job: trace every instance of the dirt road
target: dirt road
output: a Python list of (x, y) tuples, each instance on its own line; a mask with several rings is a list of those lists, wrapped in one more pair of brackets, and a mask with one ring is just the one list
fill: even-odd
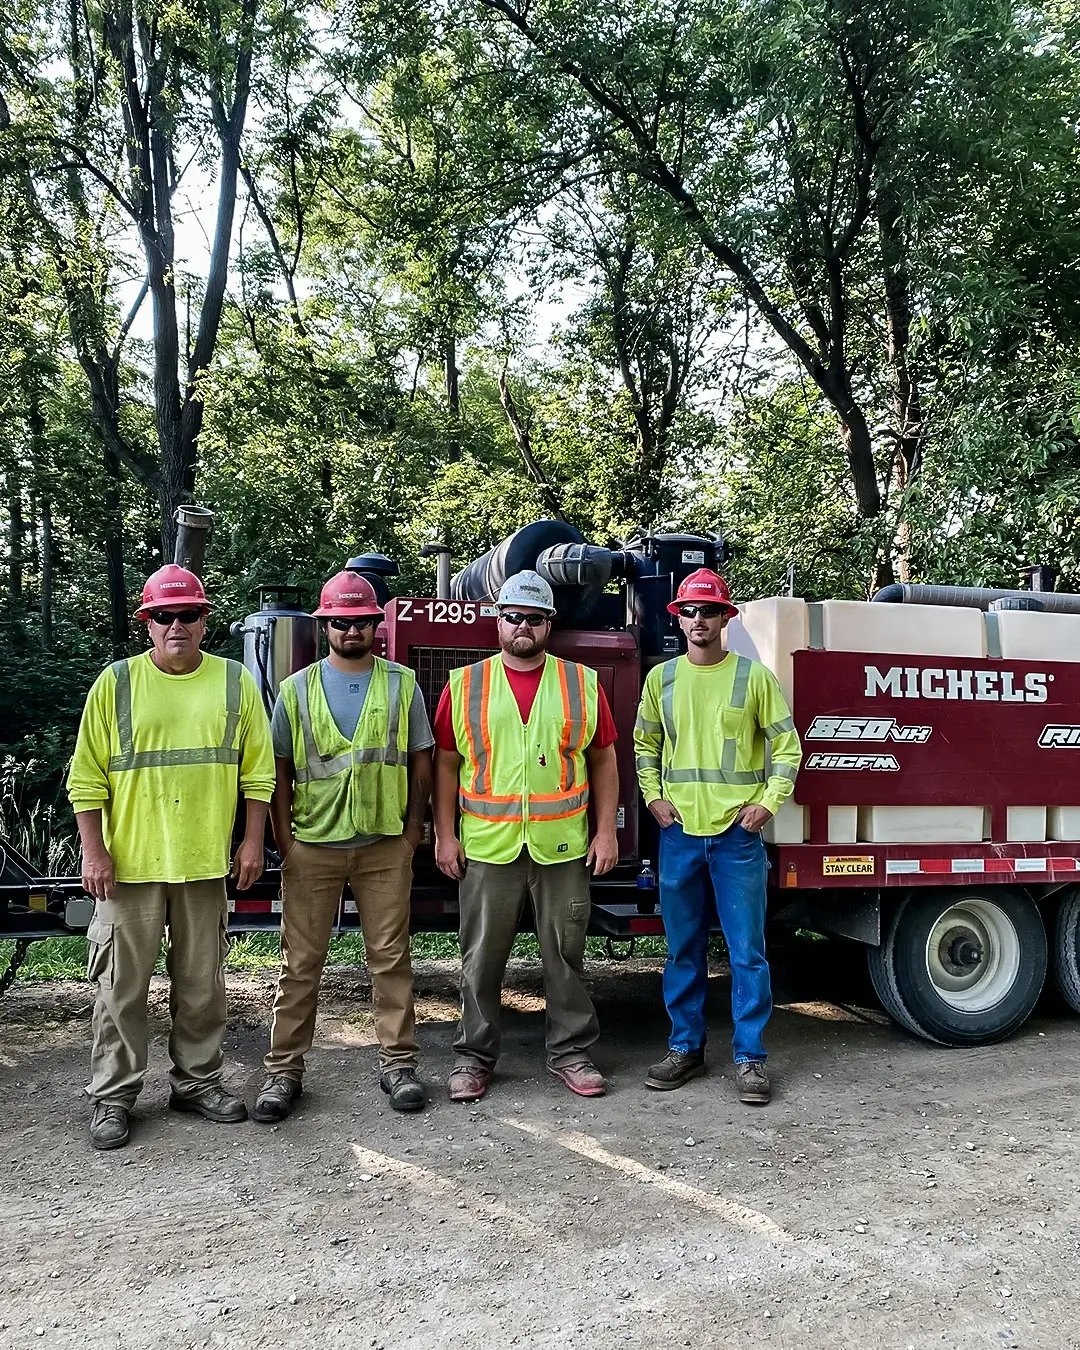
[[(861, 984), (838, 982), (817, 951), (801, 949), (775, 966), (778, 1008), (770, 1029), (777, 1098), (768, 1109), (739, 1106), (726, 1062), (728, 981), (719, 973), (711, 986), (712, 1074), (673, 1094), (647, 1093), (640, 1080), (665, 1041), (657, 962), (590, 963), (604, 1035), (597, 1057), (611, 1080), (608, 1097), (585, 1103), (542, 1072), (542, 994), (537, 965), (516, 965), (507, 995), (505, 1056), (489, 1096), (475, 1108), (448, 1103), (443, 1092), (455, 1014), (454, 966), (435, 962), (418, 967), (425, 1074), (434, 1089), (430, 1109), (413, 1118), (392, 1114), (376, 1084), (369, 987), (361, 969), (329, 972), (303, 1109), (281, 1127), (218, 1126), (165, 1110), (165, 986), (156, 987), (153, 1068), (128, 1149), (95, 1154), (85, 1135), (90, 987), (74, 984), (19, 987), (0, 1007), (0, 1346), (132, 1350), (190, 1347), (520, 1347), (715, 1346), (880, 1350), (909, 1347), (1061, 1348), (1080, 1344), (1080, 1297), (1074, 1277), (1080, 1232), (1074, 1117), (1080, 1073), (1080, 1022), (1033, 1019), (1011, 1043), (969, 1052), (939, 1050), (908, 1038), (871, 1010)], [(272, 983), (264, 976), (232, 981), (227, 1080), (251, 1099), (258, 1082)]]

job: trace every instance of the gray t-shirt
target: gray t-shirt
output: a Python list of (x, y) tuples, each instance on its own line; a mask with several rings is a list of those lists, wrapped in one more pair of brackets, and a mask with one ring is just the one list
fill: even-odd
[[(372, 670), (356, 674), (339, 670), (324, 658), (320, 663), (321, 682), (331, 716), (342, 735), (350, 742), (355, 734), (370, 684)], [(408, 737), (408, 752), (412, 753), (430, 748), (435, 743), (422, 693), (417, 688), (410, 706)], [(292, 734), (287, 713), (279, 693), (272, 715), (271, 724), (274, 753), (276, 757), (293, 759)], [(362, 834), (335, 842), (328, 846), (344, 848), (360, 847), (377, 841), (385, 836)]]

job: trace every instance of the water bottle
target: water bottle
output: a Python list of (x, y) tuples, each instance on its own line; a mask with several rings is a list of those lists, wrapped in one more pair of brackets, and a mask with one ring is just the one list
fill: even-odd
[(656, 875), (651, 866), (650, 860), (643, 860), (643, 865), (636, 879), (637, 891), (637, 908), (639, 913), (650, 914), (654, 912), (656, 907), (656, 898), (657, 880)]

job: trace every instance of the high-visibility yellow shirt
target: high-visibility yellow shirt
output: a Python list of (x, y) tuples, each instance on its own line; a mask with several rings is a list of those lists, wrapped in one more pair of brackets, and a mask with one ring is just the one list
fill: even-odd
[(199, 667), (188, 675), (170, 675), (159, 670), (147, 652), (103, 670), (88, 694), (68, 778), (68, 795), (74, 812), (102, 809), (103, 839), (113, 860), (118, 882), (186, 882), (224, 877), (229, 871), (231, 841), (239, 794), (268, 803), (276, 781), (269, 723), (253, 678), (240, 664), (204, 652)]
[[(653, 668), (646, 676), (635, 731), (636, 766), (640, 788), (647, 804), (661, 798), (670, 801), (679, 813), (686, 833), (698, 836), (717, 835), (730, 827), (742, 805), (760, 804), (774, 814), (791, 793), (803, 755), (786, 700), (774, 675), (764, 665), (731, 652), (713, 666), (696, 666), (684, 655)], [(766, 771), (766, 747), (771, 765)]]

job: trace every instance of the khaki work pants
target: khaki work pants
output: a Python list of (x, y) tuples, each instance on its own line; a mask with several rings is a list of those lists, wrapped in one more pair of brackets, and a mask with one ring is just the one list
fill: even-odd
[(394, 836), (359, 848), (339, 849), (297, 841), (290, 849), (282, 866), (282, 966), (274, 1005), (269, 1052), (263, 1061), (267, 1074), (302, 1077), (305, 1057), (313, 1042), (320, 980), (344, 886), (348, 882), (356, 901), (372, 983), (375, 1023), (382, 1069), (415, 1066), (417, 1058), (409, 927), (413, 851), (404, 836)]
[(150, 982), (166, 930), (168, 935), (166, 966), (170, 981), (170, 1081), (175, 1095), (194, 1096), (221, 1082), (226, 1021), (226, 991), (223, 967), (229, 944), (225, 879), (221, 878), (187, 883), (118, 883), (111, 900), (98, 902), (88, 931), (89, 947), (88, 977), (97, 984), (92, 1026), (91, 1082), (86, 1091), (91, 1098), (131, 1109), (142, 1088), (148, 1061), (147, 1002)]
[(499, 1056), (501, 1029), (501, 986), (525, 898), (531, 898), (542, 959), (546, 1002), (546, 1044), (548, 1064), (558, 1066), (581, 1062), (599, 1035), (598, 1019), (581, 975), (590, 904), (589, 875), (584, 858), (555, 864), (537, 864), (525, 849), (512, 864), (495, 864), (469, 861), (459, 889), (462, 1015), (453, 1049), (460, 1060), (493, 1068)]

